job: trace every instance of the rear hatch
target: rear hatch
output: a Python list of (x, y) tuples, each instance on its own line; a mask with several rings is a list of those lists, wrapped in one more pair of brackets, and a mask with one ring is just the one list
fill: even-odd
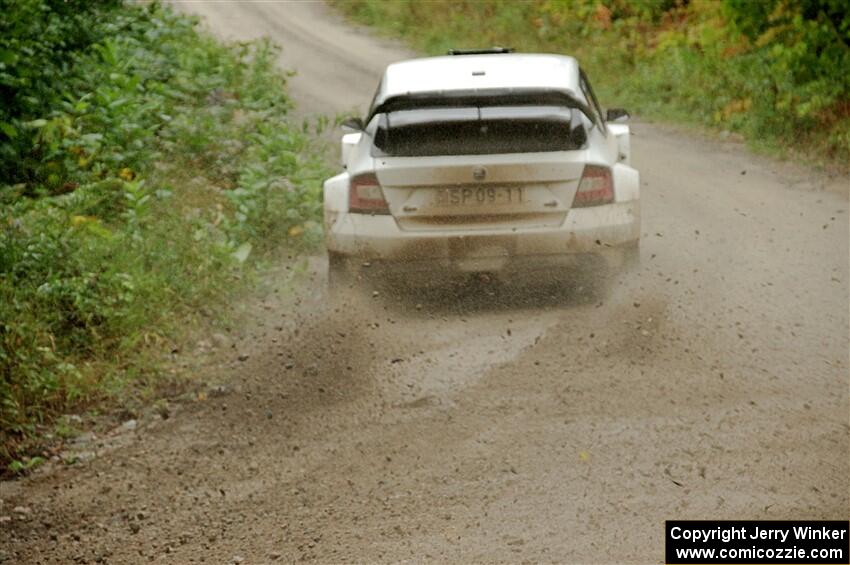
[(579, 109), (563, 104), (535, 104), (533, 100), (517, 105), (494, 97), (471, 101), (443, 99), (443, 106), (405, 107), (377, 114), (370, 123), (376, 174), (392, 214), (402, 230), (474, 229), (510, 229), (518, 227), (555, 227), (562, 224), (571, 205), (584, 168), (587, 119)]

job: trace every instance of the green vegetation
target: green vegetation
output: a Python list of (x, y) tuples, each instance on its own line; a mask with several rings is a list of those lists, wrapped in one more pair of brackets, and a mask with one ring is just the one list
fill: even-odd
[[(10, 463), (56, 415), (156, 379), (156, 365), (151, 363), (201, 311), (218, 312), (263, 257), (282, 245), (305, 247), (320, 240), (320, 199), (324, 162), (302, 127), (291, 124), (284, 75), (275, 70), (276, 49), (267, 43), (223, 45), (196, 30), (196, 21), (159, 5), (135, 6), (112, 2), (45, 0), (0, 0), (4, 14), (0, 26), (0, 367), (0, 463)], [(20, 472), (38, 463), (32, 458), (15, 466)]]
[(646, 116), (698, 123), (740, 133), (755, 146), (781, 151), (801, 151), (843, 164), (850, 161), (850, 10), (845, 0), (534, 0), (522, 1), (433, 0), (428, 2), (366, 0), (335, 0), (335, 5), (351, 18), (412, 42), (414, 46), (430, 54), (443, 54), (449, 47), (511, 46), (518, 50), (576, 54), (609, 104), (621, 105)]

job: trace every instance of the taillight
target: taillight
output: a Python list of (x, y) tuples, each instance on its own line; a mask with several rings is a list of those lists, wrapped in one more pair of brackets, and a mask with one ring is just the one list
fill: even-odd
[(389, 214), (388, 204), (384, 198), (382, 189), (375, 174), (373, 173), (366, 173), (352, 177), (350, 181), (349, 198), (349, 211), (355, 213), (385, 214)]
[(613, 182), (610, 168), (596, 165), (586, 165), (576, 193), (573, 202), (573, 207), (586, 207), (612, 203), (614, 199)]

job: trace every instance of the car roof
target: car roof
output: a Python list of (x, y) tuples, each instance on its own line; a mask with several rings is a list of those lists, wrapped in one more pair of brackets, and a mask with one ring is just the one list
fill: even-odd
[(575, 97), (579, 90), (579, 64), (573, 57), (553, 54), (509, 54), (454, 55), (413, 59), (390, 64), (386, 70), (373, 103), (373, 108), (394, 97), (414, 94), (437, 93), (447, 93), (451, 91), (468, 91), (481, 89), (558, 90)]

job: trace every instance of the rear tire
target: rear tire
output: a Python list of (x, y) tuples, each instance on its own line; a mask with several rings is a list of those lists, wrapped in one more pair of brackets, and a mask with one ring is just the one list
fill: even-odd
[(640, 263), (640, 245), (638, 241), (628, 247), (624, 250), (623, 263), (620, 269), (620, 274), (624, 274), (639, 267)]
[(348, 263), (345, 256), (332, 252), (328, 252), (328, 287), (332, 292), (351, 287), (354, 280), (348, 268)]
[(614, 288), (625, 285), (630, 278), (634, 276), (640, 265), (640, 251), (639, 242), (635, 242), (622, 249), (622, 256), (619, 265), (610, 269), (607, 278), (607, 285), (610, 291)]

